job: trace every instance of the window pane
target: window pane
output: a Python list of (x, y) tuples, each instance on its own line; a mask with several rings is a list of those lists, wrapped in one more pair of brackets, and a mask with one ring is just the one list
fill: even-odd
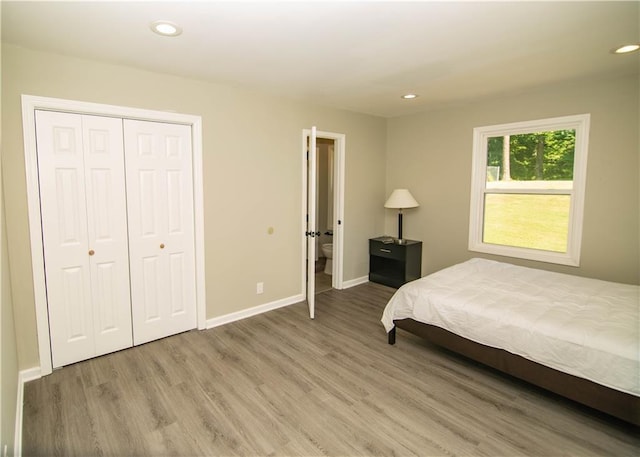
[(518, 247), (557, 252), (567, 252), (570, 200), (570, 195), (501, 194), (489, 194), (485, 194), (483, 238), (483, 243)]
[(487, 183), (504, 182), (512, 182), (532, 181), (543, 182), (547, 181), (568, 182), (569, 188), (573, 178), (576, 130), (570, 129), (557, 130), (489, 137), (487, 145)]
[(580, 265), (580, 249), (583, 224), (584, 198), (590, 118), (589, 114), (574, 115), (477, 127), (473, 129), (473, 164), (469, 228), (469, 251), (575, 266)]

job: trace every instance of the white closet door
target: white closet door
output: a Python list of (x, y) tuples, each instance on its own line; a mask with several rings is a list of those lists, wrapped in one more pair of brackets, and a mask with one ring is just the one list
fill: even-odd
[(132, 345), (126, 230), (126, 208), (124, 188), (124, 165), (121, 120), (43, 111), (36, 111), (36, 121), (39, 176), (45, 267), (53, 365), (57, 367), (128, 347)]
[(144, 121), (124, 120), (129, 226), (131, 283), (134, 344), (139, 344), (195, 328), (196, 324), (195, 263), (191, 126)]
[(96, 356), (124, 348), (133, 346), (129, 268), (128, 237), (126, 214), (126, 196), (122, 120), (118, 119), (93, 116), (82, 116), (83, 126), (83, 136), (89, 246), (93, 253), (90, 257), (91, 287), (94, 316), (94, 330), (96, 337)]

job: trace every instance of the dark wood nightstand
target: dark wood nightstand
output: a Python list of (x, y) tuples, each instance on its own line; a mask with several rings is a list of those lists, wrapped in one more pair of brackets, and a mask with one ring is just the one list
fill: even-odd
[(389, 237), (377, 237), (369, 240), (370, 265), (369, 280), (389, 286), (397, 288), (406, 283), (421, 277), (421, 268), (422, 242), (413, 240), (403, 240), (404, 244), (389, 243)]

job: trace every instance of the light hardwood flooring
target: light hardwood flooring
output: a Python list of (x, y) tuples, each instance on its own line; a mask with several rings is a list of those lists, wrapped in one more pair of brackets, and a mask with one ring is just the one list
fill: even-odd
[(326, 264), (327, 259), (324, 257), (320, 257), (318, 261), (315, 262), (315, 294), (321, 293), (331, 289), (332, 287), (332, 276), (324, 273), (324, 269)]
[(317, 294), (325, 292), (332, 288), (332, 276), (324, 273), (325, 272), (319, 272), (315, 274), (315, 293)]
[(334, 289), (316, 296), (316, 320), (309, 320), (305, 302), (205, 331), (193, 331), (69, 366), (25, 386), (23, 449), (24, 456), (163, 455), (190, 456), (270, 456), (443, 455), (506, 456), (525, 455), (622, 456), (640, 455), (640, 434), (633, 427), (434, 347), (401, 330), (395, 346), (389, 346), (379, 317), (394, 289), (371, 283), (340, 291)]

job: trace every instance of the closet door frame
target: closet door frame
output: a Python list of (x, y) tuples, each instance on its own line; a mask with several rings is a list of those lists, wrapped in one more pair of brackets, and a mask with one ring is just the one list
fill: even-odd
[(61, 112), (181, 124), (190, 126), (192, 134), (194, 218), (197, 328), (201, 330), (206, 328), (206, 314), (204, 244), (203, 168), (202, 163), (202, 121), (200, 116), (191, 115), (69, 100), (28, 95), (22, 95), (22, 112), (26, 179), (34, 297), (40, 365), (40, 377), (52, 373), (52, 361), (50, 343), (50, 334), (45, 279), (37, 160), (35, 110), (61, 111)]

